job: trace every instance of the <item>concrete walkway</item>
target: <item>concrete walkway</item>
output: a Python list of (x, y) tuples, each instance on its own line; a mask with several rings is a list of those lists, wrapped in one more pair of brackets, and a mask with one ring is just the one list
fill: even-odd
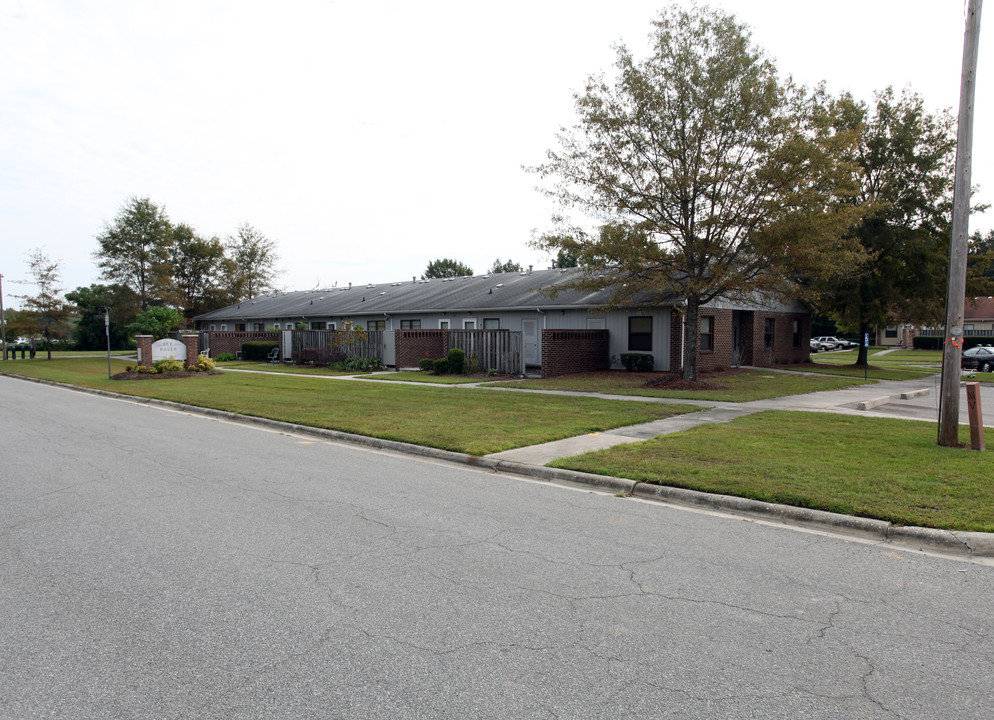
[[(781, 397), (742, 403), (687, 401), (652, 398), (660, 402), (702, 405), (701, 411), (635, 425), (492, 454), (490, 458), (543, 466), (556, 459), (603, 449), (621, 444), (632, 443), (706, 424), (727, 422), (743, 416), (766, 410), (786, 410), (806, 412), (826, 412), (874, 417), (911, 419), (938, 423), (938, 378), (920, 378), (906, 381), (880, 381), (875, 384), (844, 389)], [(982, 403), (994, 408), (994, 388), (981, 384)], [(969, 423), (964, 386), (961, 397), (961, 423)], [(603, 398), (632, 400), (632, 397), (595, 395)], [(985, 425), (994, 428), (994, 422), (987, 421)]]
[[(902, 381), (881, 380), (875, 383), (843, 389), (780, 397), (740, 403), (552, 390), (537, 390), (509, 387), (494, 387), (485, 382), (444, 385), (454, 390), (476, 388), (497, 392), (506, 391), (586, 397), (632, 402), (647, 402), (694, 405), (701, 410), (663, 419), (496, 453), (486, 456), (494, 460), (542, 466), (557, 459), (604, 449), (617, 445), (638, 442), (702, 425), (722, 423), (765, 410), (785, 410), (805, 412), (825, 412), (887, 418), (911, 419), (938, 424), (939, 375)], [(393, 370), (379, 373), (356, 375), (318, 376), (331, 380), (355, 380), (422, 386), (427, 383), (377, 379), (377, 375), (394, 375)], [(994, 384), (981, 383), (981, 405), (992, 408), (985, 426), (994, 427)], [(969, 421), (964, 385), (961, 391), (960, 422), (966, 425)], [(769, 372), (790, 372), (769, 368), (744, 368)], [(224, 369), (229, 372), (270, 372), (242, 369)], [(275, 373), (300, 377), (294, 373)], [(964, 375), (964, 381), (969, 381), (969, 375)]]

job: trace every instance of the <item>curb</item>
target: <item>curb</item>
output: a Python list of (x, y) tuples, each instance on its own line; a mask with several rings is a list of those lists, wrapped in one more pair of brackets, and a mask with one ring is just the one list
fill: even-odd
[(375, 438), (219, 410), (77, 386), (36, 378), (0, 372), (0, 376), (8, 377), (119, 400), (138, 403), (301, 435), (315, 437), (367, 448), (384, 450), (489, 470), (499, 474), (507, 474), (564, 485), (578, 485), (644, 499), (696, 507), (704, 507), (746, 516), (778, 521), (782, 524), (835, 530), (883, 542), (896, 542), (921, 550), (929, 549), (974, 558), (994, 558), (994, 533), (943, 530), (913, 526), (899, 526), (887, 521), (765, 502), (751, 499), (646, 483), (615, 477), (483, 457), (396, 441)]

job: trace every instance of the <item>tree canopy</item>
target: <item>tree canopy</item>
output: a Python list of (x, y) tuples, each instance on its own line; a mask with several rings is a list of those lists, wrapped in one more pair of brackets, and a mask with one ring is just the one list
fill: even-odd
[(226, 245), (233, 264), (235, 281), (233, 287), (235, 301), (253, 298), (271, 289), (273, 282), (280, 272), (275, 265), (279, 258), (276, 252), (276, 243), (246, 222), (239, 226), (234, 236), (229, 236)]
[(97, 236), (99, 247), (94, 256), (101, 271), (101, 278), (125, 285), (137, 293), (141, 310), (160, 301), (170, 291), (172, 271), (170, 252), (172, 241), (172, 227), (164, 209), (156, 205), (148, 198), (131, 197), (124, 205), (113, 222), (105, 225), (103, 232)]
[(510, 259), (504, 262), (497, 258), (489, 269), (489, 273), (494, 274), (499, 273), (518, 272), (522, 272), (522, 267), (519, 263), (511, 261)]
[(232, 280), (236, 275), (234, 260), (228, 257), (223, 244), (218, 237), (204, 238), (198, 236), (192, 228), (185, 224), (178, 224), (173, 231), (172, 261), (174, 286), (177, 294), (177, 303), (187, 319), (238, 302)]
[[(897, 96), (891, 88), (877, 93), (872, 107), (845, 94), (833, 103), (831, 115), (838, 130), (853, 133), (857, 139), (848, 158), (858, 190), (850, 202), (862, 208), (864, 217), (850, 235), (863, 249), (858, 262), (814, 275), (819, 308), (831, 314), (842, 328), (858, 332), (861, 337), (873, 327), (889, 325), (896, 321), (923, 324), (942, 322), (946, 289), (956, 139), (954, 119), (946, 112), (934, 114), (926, 111), (921, 97), (907, 89)], [(866, 347), (861, 347), (857, 363), (866, 364)]]
[(473, 270), (468, 266), (456, 260), (447, 258), (442, 258), (429, 262), (425, 271), (422, 275), (421, 279), (445, 278), (463, 276), (469, 276), (473, 275)]
[(140, 334), (151, 335), (157, 340), (166, 337), (168, 333), (179, 328), (183, 322), (183, 315), (173, 308), (161, 307), (151, 307), (137, 314), (135, 321), (129, 325), (127, 329), (130, 334), (135, 335)]
[(135, 316), (138, 310), (138, 297), (131, 288), (118, 284), (110, 285), (92, 284), (87, 287), (78, 287), (74, 290), (66, 293), (66, 297), (76, 308), (77, 321), (73, 330), (73, 340), (76, 350), (99, 350), (107, 348), (107, 329), (105, 325), (105, 308), (109, 308), (110, 332), (110, 341), (111, 349), (126, 349), (128, 345), (128, 336), (127, 325)]
[(47, 357), (51, 360), (51, 339), (64, 336), (72, 310), (63, 297), (63, 290), (59, 285), (61, 278), (60, 261), (49, 258), (40, 247), (29, 252), (28, 262), (31, 279), (24, 282), (33, 284), (36, 290), (34, 294), (17, 295), (23, 302), (26, 319), (30, 320), (31, 337), (42, 336), (46, 339)]
[(623, 44), (617, 50), (616, 72), (612, 81), (600, 75), (590, 77), (584, 92), (574, 95), (578, 122), (558, 135), (559, 148), (548, 152), (547, 162), (532, 170), (553, 183), (548, 192), (565, 207), (602, 221), (598, 233), (568, 226), (537, 240), (538, 248), (576, 259), (582, 270), (571, 287), (614, 289), (612, 306), (635, 306), (682, 298), (686, 300), (685, 379), (696, 379), (698, 308), (716, 298), (747, 298), (758, 292), (782, 296), (795, 294), (800, 273), (811, 264), (838, 262), (847, 245), (839, 238), (858, 213), (841, 201), (849, 194), (848, 179), (836, 161), (838, 148), (850, 140), (834, 132), (823, 111), (823, 98), (779, 79), (773, 63), (752, 43), (747, 29), (725, 12), (701, 7), (666, 9), (653, 24), (651, 56), (638, 62)]

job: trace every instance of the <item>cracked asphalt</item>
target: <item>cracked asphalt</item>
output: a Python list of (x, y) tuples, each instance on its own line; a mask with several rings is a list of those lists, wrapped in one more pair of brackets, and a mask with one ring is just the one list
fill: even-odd
[(0, 378), (0, 614), (0, 718), (133, 718), (988, 718), (994, 699), (994, 566), (729, 515), (616, 497), (609, 493), (550, 485), (472, 468)]

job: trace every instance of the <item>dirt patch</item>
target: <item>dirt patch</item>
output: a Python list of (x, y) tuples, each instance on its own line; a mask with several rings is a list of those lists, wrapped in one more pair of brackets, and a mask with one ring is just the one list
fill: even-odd
[(680, 373), (653, 373), (642, 383), (645, 388), (661, 388), (669, 390), (693, 391), (725, 389), (728, 385), (722, 380), (738, 375), (745, 374), (749, 371), (738, 368), (731, 369), (697, 373), (697, 381), (685, 381)]
[(184, 371), (165, 373), (139, 373), (133, 372), (123, 372), (112, 375), (110, 379), (115, 380), (163, 380), (207, 376), (224, 374), (219, 371), (200, 372), (196, 371)]
[(697, 380), (692, 382), (685, 381), (679, 372), (632, 372), (616, 370), (576, 374), (571, 377), (584, 377), (612, 379), (623, 379), (627, 381), (637, 382), (641, 381), (642, 387), (649, 388), (686, 391), (723, 389), (727, 387), (723, 380), (737, 375), (748, 374), (749, 370), (737, 368), (710, 371), (698, 371)]

